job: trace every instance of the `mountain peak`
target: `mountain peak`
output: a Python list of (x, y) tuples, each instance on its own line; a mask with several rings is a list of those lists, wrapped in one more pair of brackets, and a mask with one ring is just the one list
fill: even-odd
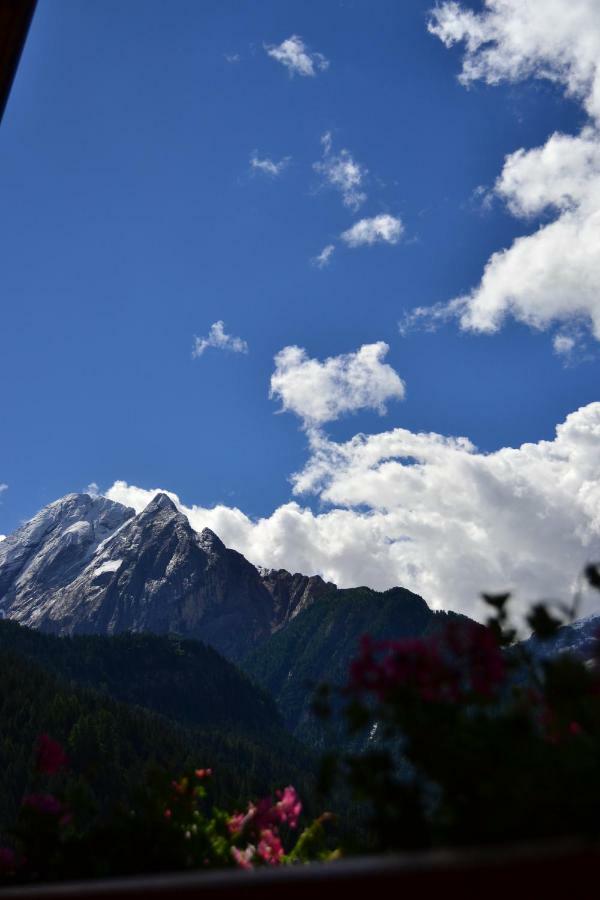
[(20, 621), (34, 625), (47, 599), (54, 594), (58, 586), (68, 583), (85, 567), (98, 548), (117, 530), (135, 515), (134, 510), (103, 497), (92, 497), (85, 493), (71, 493), (48, 505), (0, 543), (0, 609), (9, 610), (14, 602), (23, 614)]
[(212, 530), (205, 526), (199, 534), (198, 542), (203, 549), (215, 551), (226, 550), (225, 546), (221, 540)]
[(158, 492), (152, 499), (144, 509), (145, 513), (157, 511), (169, 511), (178, 513), (179, 511), (172, 499), (165, 492)]

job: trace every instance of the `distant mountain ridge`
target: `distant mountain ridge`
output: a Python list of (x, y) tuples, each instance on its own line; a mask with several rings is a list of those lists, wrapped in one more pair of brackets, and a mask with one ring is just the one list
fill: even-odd
[(280, 731), (282, 727), (274, 700), (237, 667), (212, 648), (200, 642), (166, 635), (138, 634), (57, 636), (23, 626), (13, 621), (4, 620), (0, 622), (0, 656), (16, 655), (44, 668), (53, 676), (83, 687), (101, 691), (116, 701), (142, 707), (191, 727), (212, 728), (247, 735), (258, 734), (263, 740), (270, 731)]
[(114, 634), (126, 631), (178, 634), (208, 642), (230, 659), (239, 660), (318, 598), (337, 590), (318, 576), (310, 577), (281, 570), (259, 570), (234, 550), (228, 549), (208, 527), (198, 534), (167, 495), (159, 492), (141, 513), (105, 498), (73, 493), (49, 505), (0, 544), (0, 615), (55, 634)]
[(166, 493), (158, 493), (140, 513), (105, 498), (73, 493), (49, 505), (0, 544), (0, 615), (54, 635), (116, 635), (127, 632), (177, 636), (201, 641), (242, 666), (276, 697), (288, 728), (297, 729), (308, 715), (309, 695), (306, 684), (324, 679), (339, 683), (357, 649), (361, 634), (368, 632), (377, 637), (421, 636), (447, 615), (434, 613), (423, 599), (401, 586), (381, 593), (365, 587), (341, 590), (319, 577), (255, 567), (240, 553), (227, 547), (208, 527), (197, 533)]
[(380, 593), (365, 587), (348, 589), (338, 589), (334, 594), (317, 600), (295, 617), (291, 623), (273, 635), (242, 662), (243, 669), (276, 698), (285, 724), (300, 739), (310, 744), (322, 744), (325, 733), (311, 711), (315, 688), (320, 682), (339, 687), (347, 683), (349, 664), (358, 652), (360, 636), (367, 633), (376, 639), (396, 639), (408, 637), (424, 637), (441, 629), (450, 621), (465, 618), (457, 614), (432, 611), (423, 598), (403, 588), (394, 588)]
[(563, 653), (569, 653), (577, 656), (585, 661), (589, 661), (597, 657), (600, 637), (600, 614), (595, 613), (560, 627), (554, 636), (544, 640), (532, 636), (521, 645), (538, 659), (543, 659)]

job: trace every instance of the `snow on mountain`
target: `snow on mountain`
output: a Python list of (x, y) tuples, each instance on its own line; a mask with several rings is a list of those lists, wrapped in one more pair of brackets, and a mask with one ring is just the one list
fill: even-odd
[(69, 583), (93, 555), (100, 544), (135, 514), (134, 510), (102, 497), (92, 497), (87, 494), (70, 494), (49, 505), (0, 543), (0, 611), (5, 615), (22, 620), (27, 624), (34, 624), (49, 597)]
[(561, 627), (553, 638), (544, 641), (531, 636), (523, 645), (539, 659), (543, 659), (560, 653), (567, 652), (573, 653), (587, 661), (593, 658), (597, 642), (600, 637), (600, 614), (594, 614)]

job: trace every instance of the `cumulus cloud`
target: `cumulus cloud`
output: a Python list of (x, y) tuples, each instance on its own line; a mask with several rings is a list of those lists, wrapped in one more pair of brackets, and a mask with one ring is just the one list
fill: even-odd
[[(551, 217), (529, 234), (519, 237), (507, 248), (494, 253), (487, 262), (480, 283), (472, 291), (451, 301), (447, 312), (458, 317), (463, 328), (483, 332), (496, 332), (509, 315), (535, 328), (544, 329), (556, 324), (585, 322), (596, 339), (600, 339), (600, 113), (600, 18), (597, 0), (546, 0), (542, 3), (525, 3), (520, 0), (486, 0), (484, 10), (477, 14), (455, 2), (446, 2), (433, 11), (428, 29), (448, 46), (462, 41), (465, 51), (460, 79), (465, 86), (480, 78), (492, 85), (502, 80), (516, 81), (528, 77), (546, 78), (562, 85), (568, 95), (581, 102), (591, 119), (578, 135), (552, 134), (543, 146), (528, 150), (522, 148), (508, 155), (493, 190), (514, 216), (533, 222), (544, 214)], [(568, 345), (558, 337), (559, 352)]]
[(268, 55), (285, 66), (291, 75), (297, 74), (301, 76), (315, 76), (317, 72), (327, 70), (329, 62), (322, 53), (310, 52), (299, 35), (293, 35), (278, 45), (265, 45), (265, 49)]
[(373, 409), (383, 415), (386, 410), (386, 402), (393, 399), (403, 399), (405, 390), (402, 380), (391, 366), (383, 362), (389, 350), (387, 343), (378, 342), (361, 346), (356, 352), (331, 357), (321, 362), (308, 356), (304, 349), (296, 346), (285, 347), (275, 357), (275, 370), (271, 378), (270, 397), (281, 401), (283, 411), (291, 411), (302, 419), (306, 428), (312, 428), (337, 419), (344, 415), (362, 409)]
[(351, 247), (356, 247), (364, 245), (371, 245), (379, 242), (393, 244), (398, 243), (403, 232), (403, 226), (401, 220), (388, 214), (381, 214), (371, 218), (365, 218), (358, 221), (349, 229), (341, 234), (341, 239)]
[[(336, 444), (314, 430), (310, 435), (310, 456), (304, 469), (293, 477), (294, 494), (318, 497), (321, 510), (317, 514), (297, 499), (283, 504), (269, 516), (254, 521), (237, 508), (187, 506), (170, 493), (195, 528), (211, 527), (224, 541), (256, 564), (311, 574), (317, 572), (344, 587), (366, 584), (381, 590), (400, 584), (419, 593), (436, 606), (480, 615), (479, 592), (511, 588), (523, 606), (540, 597), (568, 599), (581, 566), (600, 557), (600, 403), (593, 403), (572, 413), (557, 427), (554, 439), (485, 454), (478, 451), (468, 439), (396, 429)], [(157, 492), (116, 482), (106, 496), (141, 510)]]
[(250, 164), (253, 171), (257, 171), (270, 176), (275, 177), (281, 175), (284, 170), (288, 165), (290, 161), (290, 157), (286, 157), (277, 162), (274, 161), (269, 158), (259, 158), (255, 152), (250, 159)]
[(564, 85), (569, 95), (582, 101), (591, 116), (600, 119), (600, 29), (597, 0), (546, 0), (542, 3), (524, 2), (520, 0), (484, 0), (484, 9), (478, 14), (456, 2), (444, 2), (432, 11), (428, 30), (441, 39), (447, 47), (463, 41), (466, 50), (460, 80), (465, 86), (480, 78), (493, 85), (504, 79), (514, 81), (533, 76), (552, 80)]
[(324, 183), (338, 190), (341, 194), (344, 205), (356, 211), (366, 199), (366, 194), (360, 189), (368, 172), (361, 164), (355, 161), (348, 149), (342, 149), (337, 153), (333, 153), (331, 132), (326, 132), (321, 139), (323, 149), (323, 159), (313, 164), (313, 169), (322, 176)]
[(320, 254), (319, 254), (311, 260), (314, 265), (319, 268), (323, 268), (328, 265), (335, 250), (335, 244), (327, 244), (323, 249)]
[(239, 337), (235, 337), (227, 334), (225, 330), (224, 322), (220, 320), (211, 325), (208, 335), (205, 337), (199, 337), (195, 336), (192, 357), (199, 357), (209, 348), (214, 348), (239, 353), (248, 353), (248, 345), (246, 341)]

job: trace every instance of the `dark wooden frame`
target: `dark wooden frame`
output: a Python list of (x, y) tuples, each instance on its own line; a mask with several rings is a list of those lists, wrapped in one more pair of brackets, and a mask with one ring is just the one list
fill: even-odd
[(329, 863), (262, 869), (246, 872), (232, 870), (143, 876), (139, 877), (29, 886), (0, 890), (0, 900), (54, 900), (76, 898), (83, 900), (149, 900), (173, 897), (206, 900), (351, 900), (355, 897), (396, 899), (446, 896), (487, 900), (507, 900), (524, 897), (546, 900), (597, 896), (600, 870), (600, 845), (579, 841), (557, 841), (541, 844), (471, 850), (449, 850), (355, 858)]
[(0, 0), (0, 121), (2, 120), (23, 48), (36, 5), (36, 0)]

